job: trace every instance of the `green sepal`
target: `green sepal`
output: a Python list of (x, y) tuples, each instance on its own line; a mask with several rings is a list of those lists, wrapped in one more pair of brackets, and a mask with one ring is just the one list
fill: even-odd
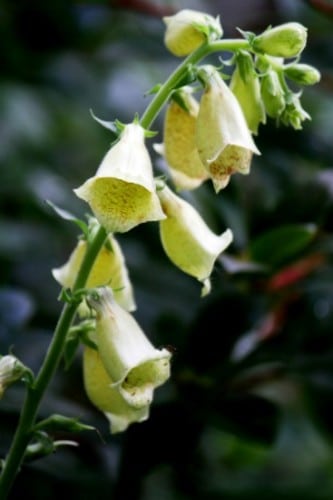
[(34, 433), (33, 431), (32, 442), (27, 446), (24, 458), (27, 462), (38, 458), (52, 454), (56, 448), (53, 439), (45, 432), (38, 430)]
[(253, 40), (256, 38), (256, 34), (254, 33), (249, 31), (245, 31), (237, 27), (237, 31), (242, 35), (244, 39), (248, 41), (251, 47)]
[(81, 289), (74, 292), (72, 292), (72, 290), (68, 288), (62, 288), (58, 298), (58, 300), (65, 302), (69, 304), (79, 304), (82, 300), (83, 297), (86, 293), (86, 289)]
[(95, 325), (93, 320), (85, 320), (78, 325), (71, 327), (67, 335), (64, 347), (64, 354), (65, 370), (68, 370), (72, 363), (75, 357), (76, 352), (80, 344), (82, 343), (96, 349), (96, 344), (90, 339), (89, 334), (95, 329)]
[(88, 236), (88, 226), (85, 222), (74, 215), (68, 211), (64, 209), (59, 207), (49, 200), (46, 200), (46, 202), (54, 211), (58, 216), (65, 220), (71, 221), (72, 222), (76, 224), (81, 230), (86, 237)]
[(60, 431), (77, 432), (89, 430), (97, 430), (93, 426), (81, 423), (78, 418), (68, 417), (58, 414), (53, 414), (47, 418), (37, 423), (34, 427), (34, 431)]
[(106, 128), (112, 132), (115, 137), (114, 138), (116, 139), (123, 128), (123, 126), (119, 120), (109, 121), (103, 120), (99, 118), (94, 114), (92, 110), (90, 110), (90, 115), (91, 113), (92, 118), (105, 128)]
[(145, 96), (150, 95), (157, 94), (161, 88), (162, 86), (163, 85), (159, 83), (155, 85), (150, 89), (146, 92), (145, 91)]

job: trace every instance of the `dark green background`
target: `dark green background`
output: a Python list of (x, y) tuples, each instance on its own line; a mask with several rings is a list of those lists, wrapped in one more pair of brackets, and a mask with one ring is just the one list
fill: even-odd
[[(308, 26), (308, 43), (301, 61), (315, 65), (322, 73), (321, 83), (305, 90), (301, 102), (312, 117), (300, 132), (276, 127), (271, 121), (260, 128), (256, 142), (263, 156), (254, 158), (250, 176), (235, 175), (227, 188), (216, 196), (209, 182), (188, 196), (214, 231), (221, 232), (228, 226), (234, 231), (234, 243), (216, 264), (212, 277), (213, 293), (201, 300), (199, 283), (172, 266), (161, 249), (157, 224), (145, 224), (120, 237), (134, 286), (138, 307), (135, 316), (156, 346), (169, 344), (175, 347), (171, 380), (157, 391), (148, 422), (133, 425), (125, 434), (110, 436), (106, 419), (92, 407), (82, 388), (81, 351), (68, 371), (61, 368), (42, 403), (40, 418), (58, 412), (95, 426), (99, 432), (57, 433), (54, 438), (76, 440), (80, 446), (62, 448), (55, 454), (23, 466), (10, 498), (30, 500), (69, 498), (86, 500), (289, 499), (330, 499), (333, 495), (333, 236), (333, 144), (332, 57), (333, 2), (326, 0), (326, 12), (315, 9), (317, 2), (248, 0), (193, 2), (124, 2), (56, 0), (1, 0), (0, 9), (0, 354), (6, 354), (10, 349), (36, 372), (45, 353), (60, 310), (59, 289), (50, 270), (63, 264), (77, 241), (78, 227), (58, 218), (45, 199), (83, 217), (88, 209), (71, 191), (94, 173), (111, 142), (110, 133), (91, 118), (90, 109), (101, 119), (131, 121), (136, 112), (142, 112), (150, 98), (145, 92), (168, 76), (178, 61), (164, 49), (162, 16), (180, 8), (194, 8), (220, 15), (226, 38), (240, 36), (235, 27), (259, 33), (269, 25), (296, 20)], [(14, 430), (23, 397), (24, 386), (19, 383), (8, 390), (0, 403), (0, 453), (4, 457)], [(155, 129), (161, 131), (162, 117), (155, 122)]]

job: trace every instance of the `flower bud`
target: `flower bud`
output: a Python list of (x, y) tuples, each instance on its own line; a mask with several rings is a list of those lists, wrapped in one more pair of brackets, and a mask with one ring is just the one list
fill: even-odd
[[(191, 94), (189, 88), (184, 88), (178, 92), (177, 99), (172, 99), (167, 108), (164, 124), (164, 133), (163, 154), (170, 169), (171, 176), (177, 190), (187, 189), (195, 189), (207, 179), (209, 175), (202, 163), (196, 148), (195, 139), (195, 134), (196, 120), (199, 108), (199, 104)], [(181, 100), (180, 104), (178, 100)]]
[(272, 118), (278, 118), (284, 110), (286, 104), (285, 101), (285, 93), (281, 84), (279, 75), (273, 69), (266, 72), (261, 79), (261, 95), (265, 108), (266, 114)]
[[(135, 310), (136, 306), (133, 294), (133, 290), (125, 260), (123, 253), (119, 244), (113, 235), (108, 235), (107, 242), (101, 249), (94, 263), (87, 280), (86, 287), (93, 288), (103, 286), (110, 286), (113, 291), (115, 299), (122, 307), (129, 311)], [(87, 247), (87, 242), (80, 239), (68, 261), (61, 267), (52, 270), (53, 277), (65, 288), (72, 288), (84, 257)], [(85, 306), (79, 308), (81, 316), (85, 314)]]
[(117, 388), (122, 397), (131, 407), (139, 409), (145, 407), (150, 404), (153, 398), (154, 389), (164, 383), (170, 377), (170, 361), (171, 353), (166, 349), (155, 349), (143, 332), (133, 316), (116, 303), (109, 288), (100, 288), (88, 298), (89, 305), (96, 310), (96, 344), (105, 369), (113, 383), (113, 387)]
[(252, 133), (256, 135), (258, 132), (259, 123), (265, 123), (266, 119), (265, 111), (261, 97), (259, 77), (254, 67), (254, 63), (252, 57), (248, 52), (243, 51), (238, 54), (236, 59), (237, 63), (230, 82), (230, 88), (240, 104), (246, 120), (248, 127)]
[(118, 142), (108, 151), (95, 175), (74, 191), (76, 195), (90, 204), (92, 210), (102, 226), (110, 233), (128, 231), (140, 223), (159, 220), (165, 217), (161, 209), (155, 189), (152, 166), (149, 153), (144, 143), (144, 129), (137, 123), (132, 123), (125, 126)]
[(0, 358), (0, 399), (2, 398), (4, 393), (6, 389), (16, 381), (20, 380), (27, 371), (27, 369), (15, 356), (11, 355), (5, 355)]
[(110, 423), (110, 429), (113, 434), (126, 430), (130, 424), (147, 420), (149, 413), (149, 404), (138, 409), (129, 405), (114, 385), (112, 380), (104, 367), (100, 354), (94, 349), (85, 346), (83, 353), (83, 370), (84, 384), (87, 395), (90, 400), (99, 410), (103, 412)]
[(302, 24), (295, 22), (289, 22), (280, 25), (273, 28), (269, 27), (262, 34), (255, 37), (252, 41), (252, 47), (256, 52), (284, 58), (291, 58), (300, 55), (305, 47), (307, 40), (307, 29)]
[(201, 294), (204, 295), (210, 290), (209, 283), (209, 279), (214, 265), (217, 258), (229, 245), (232, 241), (233, 235), (229, 228), (219, 236), (212, 232), (192, 205), (187, 202), (175, 194), (165, 185), (158, 193), (164, 210), (168, 217), (160, 222), (160, 234), (161, 240), (164, 250), (171, 261), (184, 272), (196, 278), (205, 285)]
[(321, 74), (317, 69), (310, 65), (306, 64), (297, 63), (295, 64), (287, 65), (284, 70), (285, 76), (300, 85), (313, 85), (319, 82), (321, 78)]
[(221, 77), (215, 67), (207, 65), (201, 68), (200, 76), (205, 82), (205, 89), (201, 98), (196, 127), (196, 144), (200, 158), (210, 175), (216, 192), (226, 186), (231, 175), (236, 172), (244, 174), (249, 173), (253, 153), (260, 154), (253, 140), (240, 105), (236, 97)]
[(164, 17), (163, 20), (166, 25), (166, 29), (164, 41), (166, 46), (170, 52), (179, 57), (185, 56), (191, 53), (201, 45), (207, 41), (211, 41), (216, 40), (222, 37), (223, 31), (219, 19), (205, 13), (188, 9), (183, 9), (174, 15)]
[(282, 123), (286, 126), (291, 126), (297, 130), (302, 129), (302, 122), (306, 120), (311, 120), (310, 116), (303, 108), (300, 101), (300, 94), (290, 93), (287, 97), (286, 102), (286, 106), (280, 118)]

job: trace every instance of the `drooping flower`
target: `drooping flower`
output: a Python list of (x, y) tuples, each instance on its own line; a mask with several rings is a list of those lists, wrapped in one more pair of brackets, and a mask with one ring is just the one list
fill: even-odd
[(236, 172), (248, 175), (253, 154), (260, 154), (254, 142), (239, 102), (214, 66), (207, 65), (200, 68), (200, 76), (205, 83), (205, 88), (201, 98), (196, 129), (196, 143), (199, 155), (211, 178), (216, 192), (218, 192), (228, 184), (231, 175)]
[[(103, 286), (108, 286), (112, 288), (115, 299), (122, 307), (129, 311), (134, 311), (136, 307), (133, 290), (125, 260), (123, 253), (119, 244), (114, 236), (110, 234), (107, 238), (106, 242), (101, 249), (94, 263), (87, 280), (86, 287), (93, 288)], [(87, 240), (79, 240), (68, 261), (62, 266), (52, 270), (53, 277), (65, 288), (72, 288), (79, 270), (87, 248)], [(81, 309), (81, 315), (84, 314), (84, 305)]]
[(189, 9), (183, 9), (174, 15), (164, 17), (163, 20), (166, 25), (165, 37), (164, 39), (166, 47), (175, 55), (181, 57), (189, 54), (201, 45), (207, 41), (211, 41), (216, 40), (222, 37), (223, 33), (219, 18), (213, 18), (212, 16), (202, 12)]
[(164, 210), (168, 217), (160, 222), (160, 232), (161, 240), (164, 250), (171, 261), (184, 272), (196, 278), (203, 284), (202, 295), (206, 295), (210, 290), (210, 276), (217, 258), (230, 244), (233, 238), (232, 232), (229, 228), (220, 235), (213, 233), (192, 205), (174, 193), (165, 185), (158, 193)]
[[(184, 87), (177, 93), (177, 97), (172, 99), (167, 108), (164, 121), (163, 140), (162, 150), (157, 149), (164, 157), (169, 167), (171, 176), (177, 190), (189, 190), (194, 189), (201, 185), (205, 180), (209, 178), (209, 175), (202, 163), (197, 150), (195, 142), (195, 136), (196, 120), (198, 113), (199, 107), (198, 103), (191, 93), (191, 88)], [(156, 150), (158, 145), (154, 145)]]
[(127, 429), (130, 424), (145, 421), (149, 415), (149, 405), (143, 406), (137, 409), (129, 405), (117, 388), (113, 386), (113, 381), (105, 369), (100, 355), (98, 351), (89, 347), (85, 346), (83, 353), (83, 370), (84, 384), (87, 395), (91, 402), (101, 411), (105, 414), (110, 423), (110, 430), (113, 434), (121, 432)]
[(170, 363), (171, 353), (166, 348), (156, 349), (146, 336), (133, 316), (114, 301), (111, 289), (104, 287), (93, 293), (88, 299), (90, 306), (96, 310), (96, 345), (104, 367), (108, 375), (113, 382), (112, 387), (116, 388), (130, 407), (138, 409), (147, 407), (152, 402), (154, 390), (165, 382), (170, 377)]
[(125, 126), (117, 143), (111, 147), (105, 156), (95, 175), (74, 191), (77, 196), (88, 202), (95, 216), (108, 232), (114, 233), (119, 232), (126, 232), (141, 223), (163, 219), (164, 217), (155, 189), (151, 160), (144, 141), (145, 133), (140, 124), (134, 122)]

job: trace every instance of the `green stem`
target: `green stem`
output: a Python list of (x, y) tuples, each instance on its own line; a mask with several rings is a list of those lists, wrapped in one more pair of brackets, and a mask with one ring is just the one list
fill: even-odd
[[(26, 449), (32, 437), (32, 431), (40, 404), (44, 394), (60, 362), (63, 353), (66, 335), (74, 320), (77, 308), (77, 303), (66, 303), (63, 308), (45, 358), (33, 386), (28, 388), (16, 431), (0, 477), (0, 500), (5, 500), (10, 490), (23, 461)], [(223, 51), (233, 51), (244, 48), (248, 48), (248, 41), (240, 39), (241, 40), (222, 40), (205, 44), (200, 47), (186, 58), (170, 76), (151, 101), (141, 118), (140, 124), (148, 130), (173, 91), (184, 79), (189, 68), (205, 57), (214, 52)], [(89, 245), (73, 288), (73, 292), (84, 288), (86, 282), (94, 262), (107, 236), (104, 228), (101, 226)]]
[[(23, 460), (25, 452), (31, 438), (31, 432), (34, 424), (41, 400), (48, 385), (58, 366), (63, 353), (64, 345), (67, 333), (74, 319), (78, 305), (74, 303), (66, 303), (59, 318), (54, 334), (43, 363), (32, 387), (28, 388), (16, 432), (6, 459), (0, 478), (0, 498), (4, 500), (8, 494)], [(88, 248), (73, 288), (74, 292), (84, 287), (94, 261), (104, 242), (106, 237), (106, 232), (101, 226)]]
[(249, 45), (248, 41), (244, 39), (225, 39), (201, 45), (198, 49), (189, 55), (176, 69), (169, 77), (160, 89), (146, 109), (141, 118), (140, 122), (142, 126), (147, 129), (151, 126), (161, 109), (167, 101), (171, 93), (179, 84), (184, 78), (188, 69), (210, 54), (215, 52), (232, 51), (236, 51), (242, 49), (248, 49)]

